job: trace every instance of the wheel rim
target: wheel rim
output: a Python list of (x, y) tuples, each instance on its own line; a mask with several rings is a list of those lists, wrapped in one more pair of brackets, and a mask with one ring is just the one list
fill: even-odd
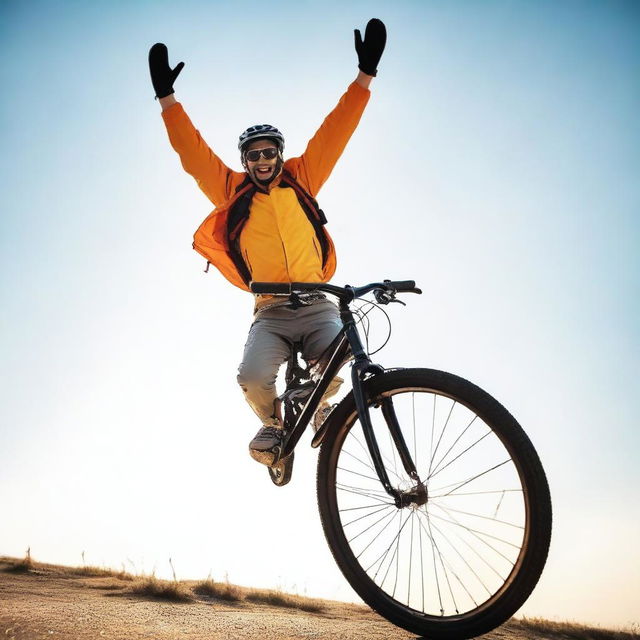
[[(395, 603), (426, 616), (441, 619), (466, 618), (475, 615), (499, 599), (516, 577), (524, 555), (531, 528), (529, 498), (521, 479), (522, 471), (497, 433), (474, 410), (442, 392), (424, 388), (394, 389), (383, 396), (391, 398), (405, 438), (428, 497), (399, 509), (381, 486), (366, 446), (360, 423), (354, 415), (337, 437), (334, 449), (336, 457), (335, 474), (330, 486), (335, 487), (335, 504), (344, 540), (352, 559), (376, 586)], [(372, 407), (370, 411), (376, 435), (391, 484), (405, 495), (416, 492), (417, 484), (403, 469), (380, 410)]]

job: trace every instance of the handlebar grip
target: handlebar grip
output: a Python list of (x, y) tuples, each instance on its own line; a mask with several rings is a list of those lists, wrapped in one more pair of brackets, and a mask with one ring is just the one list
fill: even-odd
[(394, 288), (398, 292), (412, 292), (416, 289), (416, 285), (415, 281), (411, 280), (405, 281), (390, 281), (385, 283)]
[(272, 282), (251, 282), (250, 285), (251, 292), (258, 294), (290, 294), (292, 290), (292, 283)]

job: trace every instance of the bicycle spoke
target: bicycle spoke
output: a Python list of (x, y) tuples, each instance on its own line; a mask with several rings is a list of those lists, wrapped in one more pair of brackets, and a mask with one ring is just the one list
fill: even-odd
[[(371, 463), (371, 464), (362, 463), (375, 472), (375, 467), (371, 458), (370, 453), (368, 449), (353, 432), (353, 428), (349, 434), (358, 444), (362, 450), (366, 453)], [(395, 462), (393, 462), (394, 470), (386, 466), (387, 471), (391, 471), (401, 483), (403, 479), (394, 469), (396, 469), (397, 469)], [(359, 460), (356, 456), (352, 454), (344, 448), (342, 453), (350, 455), (358, 460)], [(387, 463), (392, 464), (388, 457), (381, 453), (381, 456)]]
[(381, 503), (384, 504), (394, 504), (383, 500), (381, 497), (374, 494), (368, 493), (363, 490), (359, 490), (354, 488), (348, 487), (348, 485), (336, 485), (336, 488), (342, 491), (369, 498), (374, 500), (378, 500), (378, 504), (374, 505), (377, 506)]
[[(394, 512), (393, 518), (386, 524), (376, 538), (372, 539), (369, 543), (357, 556), (358, 560), (362, 555), (371, 545), (380, 534), (389, 526), (391, 522), (395, 519), (396, 515), (400, 515), (401, 520), (401, 511), (397, 510), (399, 511)], [(366, 570), (368, 574), (370, 568), (376, 564), (377, 560)], [(393, 545), (393, 541), (387, 550), (387, 554), (389, 548)], [(385, 552), (382, 554), (385, 555)]]
[(432, 473), (429, 478), (430, 480), (434, 477), (439, 473), (443, 471), (447, 468), (462, 456), (473, 448), (481, 442), (488, 436), (492, 433), (489, 431), (471, 445), (443, 467), (439, 470)]
[(411, 517), (412, 515), (411, 524), (411, 535), (410, 542), (409, 561), (408, 584), (408, 596), (407, 601), (410, 602), (411, 598), (411, 581), (412, 565), (411, 560), (413, 556), (413, 548), (414, 526), (414, 518), (415, 514), (412, 512)]
[[(495, 470), (508, 463), (512, 461), (510, 458), (486, 470), (481, 472), (466, 480), (461, 483), (454, 483), (457, 487), (439, 497), (444, 497), (448, 496), (452, 494), (460, 488)], [(443, 487), (442, 489), (448, 487)]]
[(345, 528), (357, 522), (370, 517), (382, 511), (387, 510), (391, 506), (395, 505), (388, 505), (378, 508), (377, 510), (367, 514), (360, 516), (357, 518), (348, 522), (343, 522), (343, 527)]
[(454, 442), (447, 451), (442, 457), (431, 473), (431, 477), (435, 476), (438, 472), (439, 467), (459, 441), (464, 435), (472, 425), (479, 416), (475, 415), (474, 416), (471, 421), (459, 435)]
[[(388, 553), (393, 546), (399, 534), (398, 532), (387, 548), (387, 549), (365, 570), (368, 574), (372, 567), (376, 565), (381, 558), (383, 558), (382, 562), (375, 575), (374, 581), (380, 569), (384, 563), (384, 559), (388, 554)], [(400, 516), (400, 522), (402, 522), (402, 511), (398, 510), (396, 513)], [(402, 530), (403, 524), (400, 529), (400, 531)]]
[(396, 564), (395, 562), (396, 567), (395, 576), (394, 586), (392, 594), (392, 597), (396, 598), (395, 597), (398, 581), (399, 566), (399, 562), (400, 552), (399, 554), (400, 546), (400, 530), (399, 532), (396, 545), (396, 549), (394, 553), (396, 560)]
[(389, 547), (389, 550), (395, 543), (396, 545), (393, 555), (390, 562), (384, 577), (381, 582), (381, 586), (385, 583), (387, 576), (396, 556), (398, 549), (398, 543), (401, 533), (409, 519), (408, 515), (403, 524), (402, 522), (402, 518), (400, 518), (400, 525), (399, 530), (394, 539)]
[(338, 470), (355, 475), (356, 475), (363, 478), (377, 482), (379, 482), (379, 480), (380, 479), (369, 476), (350, 470), (343, 467), (338, 467)]
[[(478, 606), (478, 604), (473, 596), (469, 591), (464, 583), (448, 561), (445, 564), (449, 565), (449, 569), (458, 583), (467, 594), (469, 598), (473, 601), (475, 606)], [(425, 530), (432, 543), (432, 546), (437, 548), (443, 565), (445, 561), (434, 539), (432, 533)], [(455, 547), (453, 549), (469, 569), (473, 573), (474, 573), (473, 569), (466, 560)], [(458, 614), (458, 606), (451, 590), (451, 594), (456, 612)], [(443, 536), (444, 540), (448, 542), (447, 537), (443, 535), (437, 527), (438, 526), (432, 525), (435, 530)], [(430, 526), (430, 520), (427, 515), (427, 521)], [(423, 526), (421, 522), (419, 517), (419, 521), (422, 527)], [(451, 589), (451, 586), (449, 582), (449, 588)], [(441, 612), (442, 610), (442, 601), (441, 603)]]
[[(380, 506), (381, 502), (379, 502), (374, 504), (347, 508), (339, 509), (339, 513), (346, 513), (346, 512), (359, 510), (376, 508)], [(387, 504), (391, 505), (393, 503), (381, 503), (383, 504)]]
[(422, 530), (420, 526), (420, 522), (418, 522), (419, 526), (418, 528), (420, 544), (420, 549), (421, 571), (421, 584), (422, 606), (422, 611), (425, 612), (425, 596), (424, 587), (425, 583), (424, 572), (424, 559), (423, 555), (422, 534)]
[[(374, 527), (380, 522), (386, 518), (388, 517), (389, 513), (386, 513), (375, 522), (359, 533), (347, 541), (350, 543), (357, 539), (358, 538), (365, 533), (369, 531)], [(391, 507), (385, 507), (384, 510), (386, 511)]]
[(511, 523), (506, 521), (500, 520), (494, 517), (486, 516), (469, 512), (464, 511), (450, 507), (443, 507), (439, 505), (447, 511), (447, 513), (452, 512), (458, 513), (469, 516), (484, 519), (499, 524), (512, 527), (517, 529), (524, 530), (524, 526)]
[[(440, 495), (434, 494), (429, 497), (433, 500), (438, 498), (449, 497), (453, 497), (474, 496), (495, 494), (512, 493), (522, 493), (523, 489), (499, 489), (497, 490), (478, 491), (472, 492), (465, 492), (461, 493), (457, 492), (454, 494), (444, 494)], [(448, 486), (453, 486), (459, 483), (454, 483)], [(438, 490), (444, 489), (448, 487), (443, 487)]]
[[(448, 588), (450, 597), (453, 602), (455, 613), (458, 614), (459, 612), (459, 607), (449, 578), (449, 574), (445, 565), (444, 559), (441, 552), (438, 547), (438, 553), (440, 561), (441, 566), (444, 573)], [(472, 602), (474, 600), (471, 595)], [(444, 611), (440, 612), (444, 615)], [(430, 521), (430, 527), (432, 524)], [(461, 582), (459, 579), (458, 577), (458, 581)]]
[[(436, 405), (437, 397), (434, 393), (433, 398), (433, 403), (432, 418), (431, 427), (430, 450), (430, 459), (433, 460), (433, 441), (435, 429), (435, 425)], [(431, 466), (429, 469), (429, 474), (431, 471)]]
[[(447, 468), (457, 460), (463, 455), (468, 452), (484, 440), (487, 436), (491, 435), (492, 431), (490, 430), (469, 446), (449, 462), (445, 465), (439, 469), (437, 468), (433, 471), (429, 477), (432, 478), (442, 471)], [(439, 464), (441, 464), (445, 458), (448, 453), (441, 460)]]
[[(430, 535), (437, 551), (440, 564), (446, 580), (449, 593), (454, 605), (455, 612), (458, 613), (459, 609), (449, 577), (449, 573), (445, 564), (442, 552), (440, 548), (435, 541), (432, 530), (432, 521), (428, 518), (428, 523)], [(444, 615), (445, 611), (441, 601), (441, 615)], [(457, 578), (460, 584), (461, 580), (457, 577), (456, 573), (452, 571), (453, 575)]]
[(355, 493), (359, 493), (364, 496), (375, 498), (379, 498), (383, 497), (388, 499), (388, 495), (384, 489), (377, 489), (370, 487), (360, 487), (354, 486), (344, 483), (337, 483), (337, 486), (346, 490), (350, 490)]
[[(388, 498), (388, 494), (386, 492), (383, 488), (374, 488), (371, 483), (367, 483), (367, 486), (355, 486), (348, 484), (344, 482), (339, 482), (338, 485), (342, 487), (356, 491), (361, 492), (365, 495), (368, 495)], [(376, 477), (376, 486), (379, 486), (379, 482)]]
[(355, 455), (349, 451), (345, 450), (343, 450), (343, 454), (352, 458), (358, 462), (365, 467), (373, 471), (375, 471), (375, 469), (373, 465), (363, 461)]
[[(454, 532), (454, 534), (461, 543), (468, 547), (470, 551), (478, 557), (480, 561), (484, 564), (504, 583), (507, 579), (484, 558), (468, 541), (464, 540), (461, 536)], [(451, 535), (445, 536), (434, 524), (434, 528), (444, 537), (445, 537), (454, 550), (464, 562), (464, 559), (458, 550), (451, 543)], [(508, 561), (513, 567), (513, 562)]]
[(429, 476), (431, 475), (433, 462), (435, 458), (436, 454), (449, 423), (453, 410), (457, 403), (454, 400), (444, 425), (441, 431), (440, 436), (436, 445), (435, 449), (432, 454), (429, 467)]
[[(480, 531), (467, 526), (460, 523), (454, 519), (448, 519), (436, 514), (431, 514), (433, 517), (448, 523), (453, 524), (464, 529), (475, 536), (483, 543), (491, 548), (505, 559), (513, 564), (507, 557), (490, 545), (487, 541), (479, 537), (482, 535), (517, 549), (520, 549), (520, 546), (486, 532)], [(444, 508), (438, 505), (445, 510)]]
[[(474, 547), (469, 542), (463, 538), (456, 532), (455, 537), (464, 545), (499, 579), (502, 584), (506, 583), (506, 578)], [(499, 555), (509, 563), (512, 568), (514, 563), (497, 552)], [(490, 549), (494, 550), (492, 546), (488, 545)], [(446, 537), (450, 539), (450, 535)]]
[[(428, 532), (428, 533), (431, 544), (432, 557), (433, 559), (434, 575), (436, 580), (437, 591), (441, 614), (445, 613), (444, 612), (439, 580), (436, 561), (436, 550), (440, 554), (439, 550), (436, 544), (431, 531)], [(429, 525), (429, 518), (426, 519)]]
[(501, 506), (505, 496), (505, 495), (504, 491), (501, 495), (495, 510), (494, 513), (493, 518), (496, 519), (498, 512)]

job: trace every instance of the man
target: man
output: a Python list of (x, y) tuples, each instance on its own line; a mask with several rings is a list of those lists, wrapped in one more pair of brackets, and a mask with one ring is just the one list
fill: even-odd
[[(244, 173), (228, 168), (205, 143), (174, 96), (173, 84), (184, 66), (183, 61), (173, 69), (169, 66), (167, 47), (159, 42), (150, 49), (149, 60), (152, 81), (172, 146), (179, 155), (183, 166), (216, 208), (202, 224), (194, 236), (194, 247), (233, 284), (248, 291), (250, 282), (328, 282), (335, 271), (336, 261), (334, 246), (324, 226), (326, 221), (314, 198), (330, 174), (357, 125), (369, 98), (369, 87), (386, 44), (386, 30), (381, 20), (373, 19), (368, 22), (363, 41), (359, 29), (354, 32), (359, 71), (357, 77), (310, 141), (302, 156), (283, 160), (284, 136), (272, 125), (254, 125), (240, 135), (239, 146)], [(254, 316), (238, 375), (238, 381), (250, 406), (262, 422), (262, 427), (250, 443), (250, 455), (261, 463), (271, 465), (282, 439), (282, 425), (275, 386), (278, 369), (289, 356), (292, 344), (300, 344), (303, 358), (310, 363), (317, 361), (339, 332), (341, 325), (337, 307), (320, 293), (294, 299), (256, 295)], [(336, 392), (341, 380), (337, 378), (325, 395), (323, 409), (327, 409), (326, 399)]]

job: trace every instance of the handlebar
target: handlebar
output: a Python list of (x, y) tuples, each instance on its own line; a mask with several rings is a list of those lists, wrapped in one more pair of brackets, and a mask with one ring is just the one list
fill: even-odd
[(348, 302), (361, 297), (372, 291), (378, 291), (389, 294), (393, 297), (397, 293), (412, 293), (421, 294), (422, 290), (416, 287), (415, 281), (411, 280), (397, 281), (384, 280), (386, 281), (374, 283), (359, 287), (348, 286), (342, 287), (325, 283), (311, 283), (297, 282), (285, 283), (263, 282), (252, 282), (249, 287), (254, 294), (288, 295), (306, 292), (319, 291), (333, 295), (344, 301)]

